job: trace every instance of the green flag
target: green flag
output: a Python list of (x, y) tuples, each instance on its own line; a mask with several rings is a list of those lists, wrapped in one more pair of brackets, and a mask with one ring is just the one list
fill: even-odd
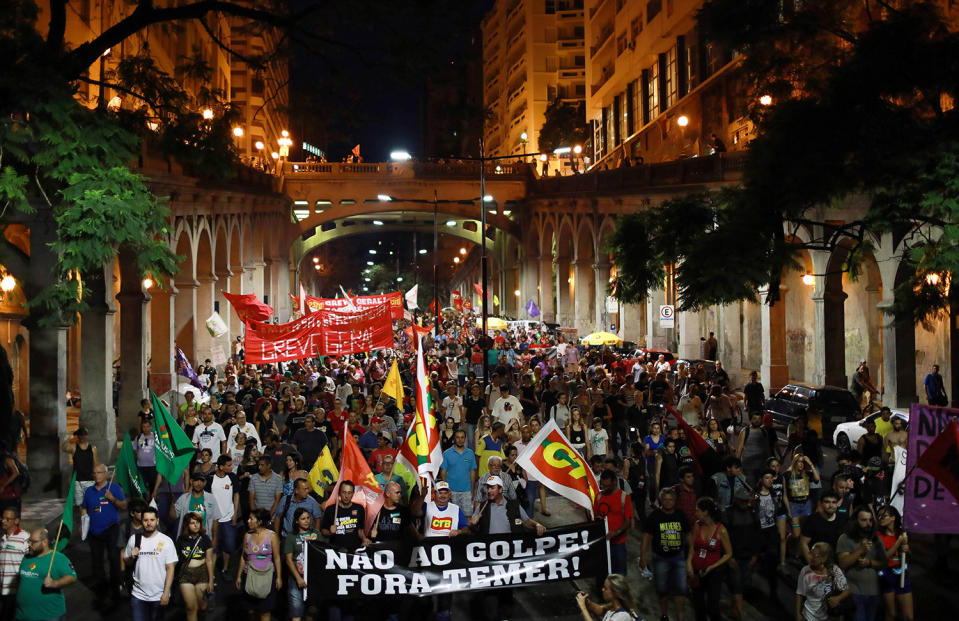
[(186, 469), (194, 454), (195, 450), (191, 440), (167, 410), (151, 389), (150, 394), (154, 414), (153, 423), (157, 472), (170, 482), (177, 481)]
[(122, 488), (127, 498), (142, 497), (149, 495), (150, 490), (146, 490), (146, 485), (140, 474), (136, 461), (136, 457), (128, 433), (126, 433), (115, 467), (115, 480)]
[(68, 544), (73, 531), (74, 523), (74, 505), (76, 481), (76, 474), (74, 472), (69, 488), (68, 494), (66, 498), (58, 536), (59, 536), (56, 546), (56, 551), (62, 551)]

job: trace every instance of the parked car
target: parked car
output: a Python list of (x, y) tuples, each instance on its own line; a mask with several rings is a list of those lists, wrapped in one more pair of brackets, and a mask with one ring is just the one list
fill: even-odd
[(676, 355), (667, 350), (654, 349), (648, 348), (637, 348), (632, 354), (630, 358), (630, 364), (637, 359), (638, 359), (644, 362), (656, 362), (659, 355), (663, 355), (666, 362), (668, 362), (671, 368), (673, 368), (677, 361)]
[[(788, 384), (766, 401), (766, 411), (771, 414), (776, 424), (786, 427), (810, 408), (821, 415), (821, 437), (824, 442), (832, 440), (834, 431), (838, 425), (852, 421), (858, 421), (860, 410), (859, 401), (845, 388), (830, 386), (813, 387), (797, 384)], [(816, 422), (810, 419), (810, 428), (817, 428)]]
[[(856, 447), (859, 439), (866, 433), (865, 426), (865, 421), (874, 421), (880, 416), (879, 411), (868, 416), (861, 420), (842, 423), (836, 426), (832, 437), (834, 445), (840, 453), (851, 450)], [(897, 410), (892, 410), (892, 416), (901, 418), (908, 425), (909, 415), (907, 411)]]

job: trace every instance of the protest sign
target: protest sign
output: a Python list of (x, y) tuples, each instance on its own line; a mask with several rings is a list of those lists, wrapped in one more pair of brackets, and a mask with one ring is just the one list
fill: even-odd
[(245, 334), (245, 360), (247, 364), (273, 363), (314, 357), (320, 355), (342, 355), (392, 347), (393, 337), (389, 306), (383, 305), (357, 311), (339, 311), (324, 309), (309, 314), (292, 322), (277, 325), (255, 322), (248, 324)]
[(386, 305), (390, 308), (391, 319), (403, 319), (404, 308), (403, 303), (403, 294), (399, 290), (391, 293), (367, 296), (355, 296), (348, 298), (335, 298), (331, 299), (306, 296), (306, 303), (311, 312), (322, 310), (330, 310), (345, 311), (359, 309), (366, 309)]
[(606, 529), (604, 521), (594, 522), (549, 530), (542, 536), (531, 533), (428, 538), (414, 546), (410, 541), (380, 542), (355, 551), (336, 550), (320, 542), (306, 541), (306, 564), (307, 598), (313, 601), (338, 598), (352, 599), (380, 595), (428, 596), (448, 593), (528, 586), (557, 581), (609, 575), (609, 549), (605, 537)]
[[(959, 533), (959, 504), (943, 483), (921, 468), (913, 467), (939, 434), (959, 415), (959, 410), (919, 404), (911, 404), (907, 450), (907, 472), (903, 515), (905, 528), (910, 532), (925, 533)], [(947, 472), (956, 472), (959, 468), (957, 460), (950, 464), (945, 464)]]

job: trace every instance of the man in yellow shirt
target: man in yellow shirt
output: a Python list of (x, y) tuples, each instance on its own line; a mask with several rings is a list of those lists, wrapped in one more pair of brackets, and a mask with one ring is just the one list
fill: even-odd
[(892, 422), (891, 424), (892, 413), (889, 407), (883, 406), (880, 411), (880, 415), (874, 419), (877, 433), (885, 439), (886, 434), (892, 431)]

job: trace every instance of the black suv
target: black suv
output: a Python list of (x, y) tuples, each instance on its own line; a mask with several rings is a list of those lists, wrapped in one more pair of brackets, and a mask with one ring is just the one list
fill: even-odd
[(832, 386), (823, 386), (816, 388), (800, 385), (788, 384), (772, 397), (766, 400), (766, 411), (772, 415), (775, 423), (786, 427), (811, 406), (822, 415), (823, 442), (831, 443), (834, 429), (838, 424), (858, 419), (860, 411), (859, 403), (849, 391), (843, 388)]

